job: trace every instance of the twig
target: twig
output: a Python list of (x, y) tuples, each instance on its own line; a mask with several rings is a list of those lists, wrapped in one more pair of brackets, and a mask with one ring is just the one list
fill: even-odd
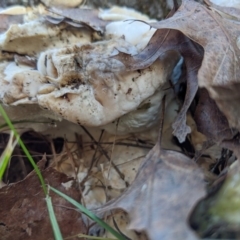
[[(87, 129), (83, 126), (81, 125), (82, 128), (85, 132), (90, 138), (94, 143), (95, 145), (99, 144), (97, 142)], [(112, 165), (116, 171), (119, 175), (122, 180), (124, 180), (125, 177), (124, 174), (121, 173), (114, 163), (112, 163)], [(109, 162), (110, 160), (110, 158), (106, 152), (101, 145), (100, 143), (99, 145), (99, 149), (102, 153), (106, 157)]]

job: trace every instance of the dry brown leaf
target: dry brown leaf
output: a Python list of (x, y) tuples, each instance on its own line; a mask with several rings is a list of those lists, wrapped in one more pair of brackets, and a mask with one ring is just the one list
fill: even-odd
[[(54, 239), (51, 224), (49, 218), (44, 194), (38, 178), (34, 171), (23, 180), (15, 184), (10, 184), (10, 185), (0, 189), (0, 210), (1, 214), (0, 227), (0, 235), (2, 240), (6, 240), (19, 239), (19, 240), (32, 239), (40, 240), (47, 239)], [(72, 206), (59, 196), (51, 193), (52, 200), (56, 217), (63, 235), (65, 237), (78, 234), (79, 232), (86, 233), (86, 229), (81, 218), (81, 214), (73, 209), (68, 209)], [(47, 183), (63, 192), (74, 199), (79, 199), (78, 192), (74, 189), (65, 190), (65, 188), (60, 184), (69, 180), (69, 178), (65, 175), (56, 171), (52, 168), (48, 168), (42, 172), (44, 178)]]
[(159, 143), (150, 151), (142, 165), (133, 184), (117, 199), (108, 203), (102, 208), (97, 211), (101, 212), (119, 208), (129, 213), (131, 221), (129, 228), (139, 231), (145, 231), (151, 240), (188, 239), (198, 239), (188, 225), (188, 217), (191, 210), (200, 198), (204, 197), (205, 193), (203, 175), (201, 171), (193, 161), (179, 152), (160, 150)]
[(212, 11), (216, 11), (217, 12), (221, 15), (223, 14), (224, 17), (229, 18), (233, 20), (240, 20), (240, 10), (239, 8), (231, 7), (224, 7), (219, 5), (213, 4), (215, 3), (210, 2), (207, 0), (205, 0), (205, 2)]
[(210, 141), (220, 143), (224, 140), (231, 139), (234, 137), (234, 133), (235, 133), (231, 128), (230, 130), (229, 126), (228, 122), (226, 118), (218, 108), (216, 104), (213, 99), (211, 99), (206, 89), (200, 89), (199, 94), (199, 100), (195, 110), (194, 119), (197, 125), (197, 127), (198, 131), (205, 135), (208, 139)]
[(77, 27), (81, 27), (81, 23), (84, 26), (89, 27), (94, 30), (103, 34), (105, 27), (109, 22), (110, 21), (105, 21), (99, 18), (98, 15), (98, 10), (89, 9), (71, 8), (64, 8), (66, 9), (56, 8), (54, 7), (48, 10), (52, 12), (59, 15), (64, 18), (56, 18), (54, 23), (54, 18), (47, 18), (47, 20), (52, 22), (53, 23), (57, 24), (63, 21), (69, 24)]
[[(159, 29), (164, 28), (174, 29), (180, 31), (195, 42), (201, 45), (205, 49), (202, 65), (198, 72), (198, 82), (200, 87), (205, 87), (210, 92), (210, 96), (215, 100), (220, 109), (226, 116), (231, 126), (240, 129), (240, 113), (237, 109), (239, 108), (239, 83), (240, 75), (239, 60), (240, 52), (239, 45), (240, 27), (239, 22), (230, 18), (226, 18), (215, 11), (211, 10), (205, 6), (191, 0), (184, 0), (178, 11), (171, 18), (155, 23), (151, 23), (151, 26)], [(194, 56), (191, 57), (194, 61)]]
[[(201, 54), (192, 52), (187, 46), (188, 54), (185, 54), (186, 65), (188, 65), (188, 58), (191, 67), (187, 67), (188, 80), (188, 87), (189, 91), (187, 90), (185, 102), (177, 120), (173, 125), (174, 133), (182, 143), (186, 135), (190, 130), (184, 123), (185, 120), (183, 116), (187, 107), (192, 100), (195, 94), (197, 86), (196, 77), (198, 71), (198, 83), (200, 87), (204, 87), (209, 91), (210, 95), (216, 102), (221, 111), (225, 114), (231, 126), (240, 129), (240, 122), (239, 118), (240, 112), (237, 110), (239, 105), (239, 88), (240, 70), (239, 66), (240, 46), (240, 27), (237, 15), (239, 10), (232, 8), (227, 8), (212, 6), (211, 9), (192, 0), (184, 0), (178, 11), (171, 17), (165, 20), (155, 23), (151, 23), (150, 26), (158, 29), (162, 32), (157, 32), (141, 55), (125, 58), (125, 62), (135, 63), (134, 67), (137, 65), (141, 67), (151, 64), (157, 57), (165, 51), (173, 49), (184, 53), (183, 49), (179, 46), (176, 50), (176, 45), (171, 40), (168, 34), (172, 34), (169, 29), (174, 29), (175, 32), (180, 31), (186, 36), (203, 47), (205, 51), (201, 67), (200, 68), (201, 58)], [(142, 55), (146, 59), (141, 66), (137, 64)], [(175, 43), (179, 38), (179, 34), (175, 34)], [(152, 48), (150, 48), (151, 44), (155, 45), (154, 53)], [(194, 85), (190, 91), (190, 84)], [(197, 64), (192, 64), (197, 60)], [(164, 46), (163, 42), (167, 42)]]

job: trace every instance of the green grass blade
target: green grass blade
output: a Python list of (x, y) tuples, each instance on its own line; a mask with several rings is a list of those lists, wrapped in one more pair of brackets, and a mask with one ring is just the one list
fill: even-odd
[(63, 193), (52, 187), (50, 187), (51, 190), (56, 193), (60, 196), (67, 200), (69, 202), (76, 207), (83, 213), (89, 217), (91, 219), (96, 222), (106, 230), (109, 232), (119, 240), (126, 240), (126, 238), (116, 231), (111, 227), (103, 221), (90, 211), (87, 209), (82, 205), (73, 199)]
[[(44, 180), (40, 171), (38, 167), (34, 161), (31, 155), (15, 129), (11, 121), (7, 115), (1, 104), (0, 105), (0, 113), (11, 130), (12, 131), (10, 137), (8, 145), (4, 152), (6, 151), (6, 152), (3, 156), (2, 166), (0, 161), (0, 181), (2, 178), (2, 176), (7, 166), (9, 160), (11, 156), (13, 150), (16, 144), (16, 142), (18, 142), (36, 172), (38, 177), (40, 181), (44, 192), (46, 196), (46, 201), (50, 219), (55, 238), (57, 240), (63, 240), (60, 229), (55, 216), (54, 211), (52, 204), (51, 198), (49, 196)], [(13, 135), (15, 136), (16, 140), (13, 144)]]
[(6, 122), (11, 130), (13, 131), (14, 135), (16, 138), (18, 142), (28, 159), (32, 165), (37, 174), (42, 186), (44, 192), (47, 197), (47, 189), (43, 178), (39, 169), (33, 159), (29, 152), (22, 141), (19, 135), (15, 129), (11, 121), (7, 115), (1, 104), (0, 105), (0, 113), (3, 117)]
[(10, 137), (8, 141), (8, 143), (0, 158), (0, 180), (2, 180), (3, 176), (8, 165), (11, 158), (12, 153), (16, 145), (16, 143), (18, 142), (13, 140), (13, 135), (14, 137), (12, 130), (10, 136)]
[(11, 153), (9, 153), (9, 151), (5, 153), (3, 153), (2, 157), (1, 155), (0, 166), (0, 180), (2, 180), (3, 176), (8, 165), (9, 161), (11, 157)]
[(49, 194), (46, 198), (47, 206), (48, 210), (51, 223), (55, 238), (55, 240), (63, 240), (63, 238), (57, 221), (56, 218), (53, 207), (51, 199), (51, 197), (49, 197)]

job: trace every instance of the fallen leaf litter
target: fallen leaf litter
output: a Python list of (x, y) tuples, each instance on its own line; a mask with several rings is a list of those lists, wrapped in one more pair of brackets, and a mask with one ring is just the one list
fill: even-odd
[[(216, 209), (225, 201), (221, 196), (215, 207), (208, 206), (208, 212), (214, 216), (209, 228), (195, 226), (193, 216), (198, 216), (198, 210), (190, 217), (192, 224), (189, 224), (189, 218), (196, 205), (206, 194), (206, 183), (211, 184), (222, 180), (215, 175), (226, 170), (226, 166), (236, 159), (232, 153), (229, 158), (222, 159), (224, 148), (229, 148), (238, 156), (238, 132), (239, 128), (238, 109), (239, 48), (238, 43), (240, 32), (237, 14), (239, 10), (215, 5), (208, 2), (204, 5), (190, 0), (184, 0), (179, 9), (173, 10), (165, 20), (157, 21), (130, 9), (117, 7), (108, 10), (68, 9), (53, 8), (48, 11), (41, 5), (34, 8), (14, 8), (0, 11), (0, 50), (0, 82), (1, 88), (0, 99), (13, 122), (17, 121), (16, 127), (22, 132), (32, 128), (49, 138), (64, 137), (65, 141), (61, 154), (55, 154), (48, 168), (42, 172), (50, 172), (46, 179), (52, 174), (56, 177), (52, 184), (62, 189), (89, 208), (94, 209), (112, 226), (117, 225), (120, 231), (132, 239), (197, 239), (211, 236), (211, 229), (216, 225), (221, 227), (221, 221), (231, 222), (237, 235), (238, 219), (229, 218), (227, 214), (223, 218)], [(6, 204), (8, 197), (15, 199), (14, 189), (29, 184), (32, 172), (22, 181), (2, 188), (1, 193), (6, 219), (2, 220), (1, 233), (7, 240), (23, 231), (22, 240), (37, 235), (36, 223), (43, 221), (43, 229), (48, 228), (49, 224), (44, 220), (33, 217), (23, 225), (19, 225), (13, 217), (18, 216), (13, 205)], [(75, 225), (62, 230), (66, 237), (80, 233), (112, 237), (96, 225), (89, 228), (90, 221), (76, 212), (78, 220), (71, 219)], [(34, 209), (30, 206), (25, 208), (19, 215), (26, 219), (28, 215), (23, 211), (31, 211), (34, 217), (41, 209)], [(161, 131), (161, 144), (157, 135), (161, 117), (165, 119)], [(30, 197), (26, 195), (20, 197), (19, 204), (23, 206)], [(73, 178), (69, 181), (61, 180), (62, 172)], [(68, 205), (64, 202), (58, 213), (62, 215)], [(60, 227), (69, 218), (63, 219), (59, 215)], [(40, 190), (35, 192), (29, 188), (28, 194), (39, 194)], [(231, 170), (228, 179), (238, 171)], [(161, 108), (165, 108), (164, 117), (160, 112)], [(5, 191), (14, 192), (8, 196)], [(201, 25), (197, 19), (202, 19)], [(79, 229), (74, 227), (79, 224)]]

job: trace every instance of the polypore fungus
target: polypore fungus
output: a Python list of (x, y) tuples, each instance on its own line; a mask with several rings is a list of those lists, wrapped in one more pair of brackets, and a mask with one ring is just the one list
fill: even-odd
[(112, 132), (118, 123), (118, 133), (141, 131), (155, 125), (158, 121), (162, 97), (167, 94), (167, 103), (173, 96), (172, 91), (169, 87), (169, 78), (180, 56), (174, 52), (167, 52), (146, 69), (131, 71), (127, 71), (123, 63), (113, 57), (122, 52), (133, 55), (139, 53), (153, 35), (155, 31), (142, 22), (125, 22), (120, 20), (126, 19), (127, 14), (137, 16), (141, 19), (147, 17), (125, 9), (115, 8), (109, 11), (102, 11), (98, 16), (108, 20), (119, 20), (110, 22), (106, 27), (105, 36), (106, 40), (90, 43), (91, 31), (85, 28), (74, 28), (63, 22), (56, 24), (47, 23), (40, 19), (36, 19), (20, 24), (13, 24), (0, 38), (0, 48), (5, 51), (15, 52), (19, 54), (29, 55), (38, 58), (36, 69), (31, 66), (27, 67), (17, 63), (9, 63), (4, 72), (4, 76), (1, 81), (5, 83), (1, 95), (1, 100), (6, 104), (16, 105), (23, 104), (36, 104), (60, 117), (81, 125), (97, 127), (101, 126)]

